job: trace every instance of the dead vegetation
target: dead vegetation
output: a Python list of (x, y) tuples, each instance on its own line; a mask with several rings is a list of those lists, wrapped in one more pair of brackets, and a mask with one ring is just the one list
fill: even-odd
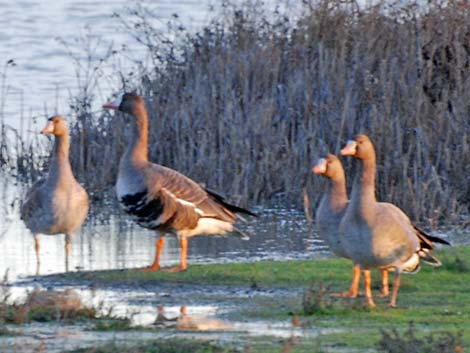
[(405, 332), (401, 333), (394, 329), (389, 330), (383, 329), (381, 332), (382, 336), (377, 345), (380, 352), (391, 353), (400, 353), (404, 352), (409, 353), (420, 353), (424, 352), (431, 353), (464, 353), (463, 336), (462, 332), (455, 333), (447, 331), (439, 333), (431, 333), (423, 336), (411, 321)]
[[(316, 204), (323, 185), (321, 179), (311, 177), (310, 169), (315, 160), (328, 151), (335, 153), (345, 141), (360, 132), (369, 133), (378, 148), (378, 198), (401, 206), (412, 218), (432, 227), (445, 223), (460, 223), (470, 204), (470, 177), (466, 169), (470, 162), (470, 10), (457, 4), (433, 4), (424, 9), (412, 4), (402, 7), (382, 5), (361, 9), (353, 2), (338, 1), (305, 1), (299, 18), (280, 12), (272, 14), (248, 3), (236, 6), (225, 1), (220, 15), (195, 34), (189, 34), (175, 19), (169, 22), (168, 34), (152, 28), (152, 13), (139, 5), (132, 9), (132, 17), (117, 16), (120, 23), (148, 48), (153, 61), (151, 67), (142, 67), (131, 77), (121, 72), (125, 88), (137, 88), (146, 98), (150, 114), (150, 156), (152, 160), (178, 170), (212, 188), (231, 195), (236, 203), (264, 203), (276, 198), (302, 207), (303, 187), (308, 191), (312, 207)], [(93, 97), (91, 93), (73, 102), (76, 118), (72, 131), (72, 157), (74, 170), (86, 187), (99, 198), (114, 185), (118, 161), (126, 145), (127, 118), (89, 111)], [(29, 174), (28, 166), (35, 165), (36, 142), (23, 146), (21, 136), (17, 136), (14, 145), (2, 143), (0, 162), (6, 167), (12, 148), (18, 148), (21, 164), (16, 169), (23, 174)], [(353, 164), (346, 160), (348, 175), (354, 175)]]
[(61, 291), (36, 289), (28, 294), (26, 299), (22, 304), (14, 303), (9, 303), (4, 299), (0, 304), (0, 320), (4, 323), (24, 324), (33, 321), (42, 322), (59, 321), (72, 322), (98, 318), (98, 314), (95, 308), (85, 306), (77, 293), (73, 290), (67, 290)]

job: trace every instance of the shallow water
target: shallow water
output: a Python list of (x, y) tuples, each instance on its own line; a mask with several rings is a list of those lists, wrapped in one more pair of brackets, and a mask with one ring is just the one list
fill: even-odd
[[(254, 208), (260, 217), (245, 224), (241, 223), (240, 228), (252, 237), (247, 242), (234, 236), (201, 236), (189, 239), (188, 259), (189, 265), (196, 263), (219, 263), (239, 261), (256, 261), (265, 259), (314, 258), (328, 254), (325, 245), (314, 233), (307, 223), (303, 213), (295, 209), (271, 208)], [(155, 233), (137, 226), (119, 208), (113, 215), (104, 217), (99, 214), (100, 210), (92, 206), (90, 215), (82, 229), (75, 234), (72, 239), (70, 262), (70, 270), (88, 270), (116, 269), (142, 267), (150, 264), (154, 257), (156, 238)], [(19, 208), (25, 189), (19, 184), (0, 174), (0, 188), (3, 201), (0, 207), (0, 247), (2, 254), (0, 258), (0, 276), (7, 271), (10, 280), (36, 274), (36, 261), (33, 236), (20, 219)], [(64, 235), (49, 236), (41, 235), (41, 245), (40, 254), (41, 264), (40, 275), (65, 272)], [(162, 266), (178, 264), (179, 259), (179, 247), (176, 238), (168, 237), (162, 255)]]
[[(134, 6), (136, 2), (121, 0), (110, 0), (104, 1), (88, 0), (84, 1), (70, 0), (47, 2), (38, 0), (0, 1), (2, 12), (0, 19), (0, 76), (4, 70), (4, 64), (9, 60), (14, 60), (16, 66), (9, 66), (6, 71), (6, 90), (0, 93), (0, 101), (5, 100), (4, 115), (7, 123), (17, 128), (21, 120), (40, 115), (49, 115), (59, 112), (65, 115), (68, 111), (68, 99), (78, 94), (80, 85), (76, 73), (76, 66), (71, 58), (71, 53), (77, 57), (85, 57), (84, 43), (80, 42), (82, 38), (89, 37), (96, 48), (94, 53), (97, 57), (95, 61), (106, 52), (111, 44), (116, 50), (125, 45), (129, 48), (129, 56), (133, 59), (145, 60), (145, 48), (132, 39), (130, 35), (120, 27), (117, 19), (112, 17), (112, 13), (127, 14), (126, 8)], [(209, 6), (214, 0), (186, 0), (182, 1), (160, 0), (142, 2), (150, 7), (160, 21), (155, 22), (155, 26), (165, 27), (172, 14), (177, 13), (182, 23), (190, 29), (201, 25), (208, 18)], [(104, 67), (105, 74), (99, 89), (94, 92), (103, 94), (102, 101), (115, 87), (111, 87), (108, 80), (112, 80), (113, 72), (117, 67)], [(121, 70), (131, 69), (132, 59), (127, 62), (123, 59), (119, 63)], [(62, 42), (68, 43), (67, 49)], [(83, 59), (82, 65), (87, 65)]]
[[(273, 336), (281, 338), (296, 336), (313, 336), (319, 334), (314, 329), (306, 333), (292, 326), (288, 320), (272, 322), (254, 319), (250, 320), (241, 319), (240, 310), (254, 309), (259, 301), (281, 302), (288, 296), (300, 296), (299, 290), (264, 290), (247, 287), (228, 288), (224, 286), (211, 286), (160, 283), (146, 286), (123, 286), (107, 288), (80, 286), (74, 286), (84, 303), (99, 308), (103, 314), (111, 308), (114, 315), (131, 318), (133, 324), (153, 327), (160, 307), (167, 320), (157, 333), (136, 332), (123, 334), (127, 341), (149, 339), (158, 337), (187, 336), (190, 331), (200, 339), (222, 339), (232, 342), (242, 341), (252, 336)], [(302, 213), (294, 209), (270, 208), (254, 208), (260, 217), (240, 226), (252, 238), (246, 242), (235, 237), (202, 236), (190, 239), (188, 255), (189, 266), (195, 263), (221, 263), (239, 261), (256, 261), (266, 259), (310, 258), (329, 256), (325, 246), (314, 234)], [(91, 270), (145, 267), (154, 259), (155, 233), (134, 225), (124, 213), (118, 210), (110, 217), (99, 216), (99, 208), (91, 207), (92, 213), (85, 225), (73, 238), (70, 262), (72, 270)], [(26, 189), (21, 184), (0, 173), (1, 222), (0, 227), (0, 275), (6, 273), (13, 284), (9, 289), (11, 294), (10, 301), (22, 302), (34, 288), (70, 288), (70, 284), (58, 282), (45, 278), (32, 278), (36, 271), (36, 263), (33, 237), (19, 218), (19, 207)], [(101, 341), (114, 338), (111, 334), (89, 333), (83, 325), (72, 325), (58, 328), (56, 323), (42, 325), (32, 324), (10, 327), (22, 334), (17, 337), (0, 337), (0, 351), (29, 351), (43, 345), (49, 352), (60, 351), (65, 347), (72, 348), (95, 345)], [(65, 272), (64, 236), (41, 236), (41, 275)], [(162, 265), (173, 265), (179, 261), (179, 248), (176, 239), (168, 237), (162, 258)], [(186, 315), (181, 314), (181, 307), (186, 307)]]
[[(88, 331), (93, 327), (93, 323), (59, 324), (54, 322), (40, 324), (8, 325), (7, 328), (20, 334), (13, 337), (0, 337), (0, 352), (28, 352), (40, 346), (48, 352), (61, 352), (66, 349), (97, 345), (112, 341), (116, 343), (136, 343), (151, 339), (179, 337), (243, 344), (250, 344), (252, 338), (267, 337), (281, 339), (300, 337), (307, 339), (313, 339), (325, 331), (311, 324), (302, 327), (294, 326), (290, 320), (268, 320), (246, 317), (245, 313), (257, 310), (267, 302), (278, 307), (282, 307), (284, 300), (300, 299), (301, 293), (299, 288), (279, 289), (254, 289), (247, 287), (233, 287), (206, 285), (193, 285), (178, 283), (155, 283), (146, 285), (124, 286), (103, 289), (80, 286), (73, 289), (82, 299), (84, 305), (98, 307), (101, 314), (107, 314), (112, 309), (112, 316), (130, 318), (133, 325), (146, 327), (146, 330), (115, 332), (106, 332)], [(12, 287), (13, 295), (20, 299), (26, 297), (26, 292), (41, 287), (52, 287), (64, 289), (61, 283), (44, 277), (37, 282), (26, 280)]]

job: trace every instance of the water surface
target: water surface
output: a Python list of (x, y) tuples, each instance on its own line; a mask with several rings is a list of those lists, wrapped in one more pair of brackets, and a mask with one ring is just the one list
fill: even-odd
[[(245, 241), (235, 236), (197, 236), (189, 240), (188, 259), (190, 265), (196, 263), (221, 263), (239, 261), (256, 261), (268, 259), (313, 258), (325, 255), (327, 250), (323, 242), (316, 236), (307, 222), (303, 213), (295, 209), (254, 207), (259, 216), (239, 225), (242, 230), (250, 235), (250, 240)], [(92, 270), (134, 268), (150, 265), (155, 254), (156, 233), (142, 228), (132, 222), (128, 216), (118, 208), (109, 210), (100, 215), (100, 208), (92, 204), (89, 217), (82, 228), (72, 238), (70, 265), (71, 270)], [(0, 215), (2, 219), (0, 226), (0, 276), (8, 270), (10, 279), (34, 275), (36, 270), (36, 261), (33, 236), (20, 219), (19, 208), (26, 191), (22, 184), (0, 173), (0, 188), (3, 201), (0, 207)], [(42, 275), (65, 271), (64, 235), (41, 235), (40, 261)], [(179, 248), (177, 240), (172, 237), (167, 237), (161, 260), (163, 266), (176, 265), (179, 260)]]
[[(125, 72), (133, 67), (134, 60), (145, 61), (146, 57), (145, 48), (137, 43), (112, 15), (116, 13), (131, 18), (127, 9), (136, 5), (137, 1), (113, 0), (100, 1), (92, 0), (81, 1), (73, 0), (65, 0), (49, 2), (38, 0), (30, 0), (14, 1), (0, 0), (0, 7), (2, 11), (0, 18), (0, 75), (5, 71), (4, 66), (8, 60), (14, 60), (15, 66), (9, 65), (6, 69), (6, 85), (4, 90), (0, 92), (0, 103), (4, 102), (3, 115), (7, 123), (19, 129), (19, 121), (36, 116), (51, 115), (55, 113), (67, 114), (69, 110), (69, 97), (78, 95), (86, 79), (77, 76), (77, 63), (71, 58), (80, 58), (82, 68), (87, 66), (86, 47), (91, 47), (94, 56), (92, 63), (96, 64), (111, 47), (118, 50), (124, 46), (128, 47), (128, 60), (124, 57), (103, 67), (103, 77), (99, 83), (99, 89), (93, 90), (100, 102), (104, 101), (111, 91), (117, 89), (118, 78), (117, 69)], [(173, 14), (178, 14), (180, 21), (190, 30), (198, 27), (209, 20), (211, 0), (187, 0), (181, 1), (159, 0), (140, 2), (152, 10), (156, 20), (153, 26), (165, 30), (166, 24)]]

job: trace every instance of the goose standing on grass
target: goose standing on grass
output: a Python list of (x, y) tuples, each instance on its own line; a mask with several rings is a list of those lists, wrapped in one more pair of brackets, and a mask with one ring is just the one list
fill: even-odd
[(89, 201), (87, 193), (74, 177), (69, 160), (69, 149), (70, 145), (67, 125), (65, 119), (60, 116), (52, 116), (40, 134), (54, 134), (55, 140), (48, 175), (34, 184), (28, 192), (21, 208), (21, 218), (29, 230), (34, 234), (37, 265), (37, 274), (39, 274), (40, 266), (40, 243), (39, 234), (54, 235), (64, 233), (65, 237), (65, 250), (66, 258), (64, 263), (68, 272), (71, 235), (82, 225), (88, 213)]
[[(316, 212), (316, 223), (319, 235), (327, 244), (332, 252), (337, 256), (349, 259), (350, 258), (340, 239), (339, 226), (348, 205), (345, 176), (344, 170), (341, 162), (338, 157), (332, 154), (328, 154), (325, 158), (320, 159), (312, 170), (314, 174), (322, 175), (329, 179), (328, 188), (322, 198)], [(339, 294), (339, 296), (355, 298), (358, 294), (359, 282), (361, 273), (360, 266), (354, 262), (353, 271), (353, 277), (349, 291)], [(382, 270), (382, 284), (381, 295), (386, 297), (389, 293), (388, 278), (388, 270)], [(370, 270), (364, 270), (364, 279), (370, 281)]]
[[(142, 227), (158, 231), (162, 234), (172, 234), (178, 237), (180, 248), (180, 265), (166, 270), (173, 272), (187, 270), (187, 254), (188, 238), (201, 234), (222, 235), (230, 232), (248, 240), (248, 237), (234, 226), (238, 213), (255, 215), (249, 211), (229, 204), (224, 201), (223, 197), (205, 189), (187, 177), (173, 170), (148, 161), (148, 115), (143, 98), (133, 93), (124, 93), (114, 102), (103, 105), (104, 108), (118, 110), (133, 116), (133, 125), (132, 139), (120, 161), (119, 170), (116, 187), (118, 200), (125, 211), (131, 215)], [(160, 269), (159, 259), (164, 245), (164, 237), (160, 236), (156, 244), (155, 258), (151, 266), (143, 269), (147, 271), (155, 271)]]
[[(375, 194), (376, 162), (376, 156), (374, 147), (370, 139), (365, 135), (358, 135), (355, 140), (350, 140), (341, 151), (342, 155), (355, 157), (361, 161), (362, 171), (353, 188), (351, 199), (340, 225), (340, 232), (341, 240), (353, 261), (357, 263), (364, 269), (377, 268), (389, 270), (393, 270), (395, 274), (393, 284), (390, 306), (395, 308), (400, 284), (400, 276), (401, 272), (416, 273), (420, 268), (420, 259), (433, 266), (441, 266), (440, 261), (431, 254), (435, 242), (450, 245), (447, 241), (428, 235), (412, 224), (408, 217), (402, 210), (390, 203), (377, 202)], [(366, 298), (368, 306), (375, 306), (370, 292), (370, 282), (365, 281)]]

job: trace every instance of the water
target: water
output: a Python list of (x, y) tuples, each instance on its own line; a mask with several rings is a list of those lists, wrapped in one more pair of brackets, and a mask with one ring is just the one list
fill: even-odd
[[(95, 96), (93, 110), (101, 109), (101, 104), (108, 99), (113, 92), (121, 88), (120, 75), (135, 71), (138, 63), (146, 63), (148, 59), (147, 48), (136, 40), (113, 14), (118, 14), (127, 21), (135, 19), (128, 9), (134, 9), (139, 4), (152, 13), (152, 26), (171, 38), (171, 34), (167, 33), (167, 24), (177, 14), (177, 21), (190, 33), (195, 31), (211, 20), (220, 8), (221, 2), (216, 0), (172, 0), (144, 1), (108, 0), (104, 1), (88, 0), (83, 1), (66, 0), (47, 3), (40, 0), (28, 0), (14, 1), (0, 0), (1, 13), (0, 20), (0, 81), (5, 73), (5, 87), (0, 86), (0, 117), (4, 118), (6, 123), (18, 129), (22, 123), (25, 129), (36, 131), (39, 127), (34, 124), (37, 118), (57, 114), (69, 115), (71, 98), (76, 97), (83, 91), (86, 83), (92, 82), (89, 92)], [(91, 72), (90, 77), (98, 77), (98, 81), (87, 79), (85, 74), (88, 63), (88, 53), (86, 48), (91, 48), (91, 66), (92, 70), (110, 50), (120, 50), (126, 48), (125, 54), (106, 60), (99, 68), (99, 74)], [(279, 4), (280, 9), (293, 10), (296, 0), (268, 0), (263, 2), (272, 9)], [(15, 65), (7, 65), (11, 60)], [(81, 67), (79, 76), (76, 70)], [(243, 0), (234, 0), (235, 4)]]
[[(0, 7), (2, 11), (0, 18), (0, 75), (4, 70), (4, 66), (8, 60), (13, 60), (15, 65), (6, 67), (6, 87), (1, 93), (0, 102), (4, 101), (3, 115), (8, 124), (18, 127), (18, 121), (36, 116), (50, 115), (59, 112), (66, 115), (69, 111), (68, 102), (70, 97), (78, 94), (79, 84), (76, 73), (76, 66), (70, 54), (76, 57), (84, 56), (84, 43), (80, 40), (86, 37), (91, 38), (97, 58), (104, 54), (110, 46), (118, 50), (124, 45), (128, 46), (129, 60), (122, 58), (119, 63), (121, 69), (125, 70), (133, 65), (133, 59), (143, 60), (145, 56), (145, 48), (137, 43), (119, 24), (118, 20), (111, 15), (115, 12), (124, 16), (127, 12), (126, 8), (134, 6), (136, 2), (121, 0), (108, 0), (104, 1), (88, 0), (84, 1), (68, 0), (49, 2), (38, 0), (6, 1), (0, 0)], [(197, 28), (207, 21), (210, 14), (209, 8), (214, 0), (186, 0), (182, 1), (161, 0), (150, 2), (141, 2), (151, 9), (158, 19), (153, 25), (164, 29), (168, 20), (176, 13), (189, 30)], [(98, 99), (101, 103), (117, 86), (117, 75), (113, 66), (106, 66), (100, 88), (94, 92), (99, 93)], [(64, 46), (63, 41), (69, 45)], [(84, 59), (81, 64), (85, 66)]]
[[(251, 289), (248, 284), (237, 288), (176, 283), (157, 283), (127, 286), (107, 287), (81, 285), (70, 287), (70, 283), (64, 283), (55, 279), (29, 277), (36, 273), (36, 263), (33, 236), (19, 218), (19, 207), (26, 191), (24, 185), (0, 173), (0, 216), (2, 220), (0, 224), (0, 276), (6, 273), (13, 285), (9, 287), (10, 301), (23, 302), (31, 291), (38, 288), (52, 288), (60, 290), (71, 287), (78, 294), (85, 305), (99, 308), (102, 315), (112, 309), (113, 315), (130, 318), (133, 325), (154, 327), (160, 312), (167, 320), (158, 324), (158, 331), (119, 333), (119, 337), (127, 342), (173, 337), (183, 337), (234, 342), (245, 342), (254, 336), (269, 336), (281, 338), (298, 337), (316, 337), (319, 332), (316, 327), (306, 331), (293, 327), (289, 320), (271, 321), (241, 318), (241, 310), (250, 312), (269, 302), (282, 306), (286, 298), (300, 297), (299, 289)], [(189, 240), (188, 266), (197, 263), (222, 263), (238, 261), (257, 261), (267, 259), (314, 258), (329, 256), (324, 244), (316, 237), (300, 211), (293, 209), (254, 207), (260, 217), (240, 227), (252, 236), (248, 242), (234, 237), (199, 236)], [(150, 264), (154, 257), (155, 239), (154, 233), (134, 225), (120, 209), (102, 214), (96, 205), (85, 225), (73, 236), (70, 263), (72, 270), (93, 270), (143, 267)], [(115, 335), (89, 332), (87, 324), (58, 325), (53, 322), (48, 324), (12, 325), (8, 327), (20, 335), (12, 337), (0, 337), (0, 351), (11, 352), (29, 351), (42, 347), (51, 352), (59, 352), (68, 349), (101, 344), (107, 340), (114, 340)], [(65, 272), (64, 235), (45, 236), (41, 238), (41, 275)], [(162, 266), (175, 265), (179, 260), (179, 248), (176, 239), (168, 238), (162, 257)]]
[[(239, 261), (257, 261), (266, 259), (310, 258), (322, 256), (326, 249), (322, 241), (318, 239), (308, 225), (302, 212), (294, 209), (272, 208), (255, 208), (261, 217), (239, 226), (251, 236), (251, 240), (245, 241), (233, 236), (200, 236), (189, 239), (188, 260), (190, 265), (196, 263), (219, 263)], [(156, 237), (155, 233), (137, 226), (118, 208), (108, 216), (100, 216), (100, 209), (92, 205), (91, 213), (84, 226), (73, 236), (70, 261), (70, 268), (77, 270), (93, 270), (132, 268), (148, 266), (154, 258)], [(2, 252), (0, 259), (0, 276), (8, 270), (10, 279), (34, 275), (36, 270), (36, 262), (33, 236), (20, 219), (19, 208), (26, 190), (22, 185), (4, 175), (0, 175), (0, 194), (3, 201), (0, 207), (0, 214), (2, 221), (0, 225), (0, 248)], [(40, 257), (41, 261), (41, 274), (51, 274), (65, 271), (64, 235), (51, 236), (41, 235)], [(162, 266), (176, 265), (179, 260), (179, 247), (176, 238), (167, 238), (162, 256)]]

